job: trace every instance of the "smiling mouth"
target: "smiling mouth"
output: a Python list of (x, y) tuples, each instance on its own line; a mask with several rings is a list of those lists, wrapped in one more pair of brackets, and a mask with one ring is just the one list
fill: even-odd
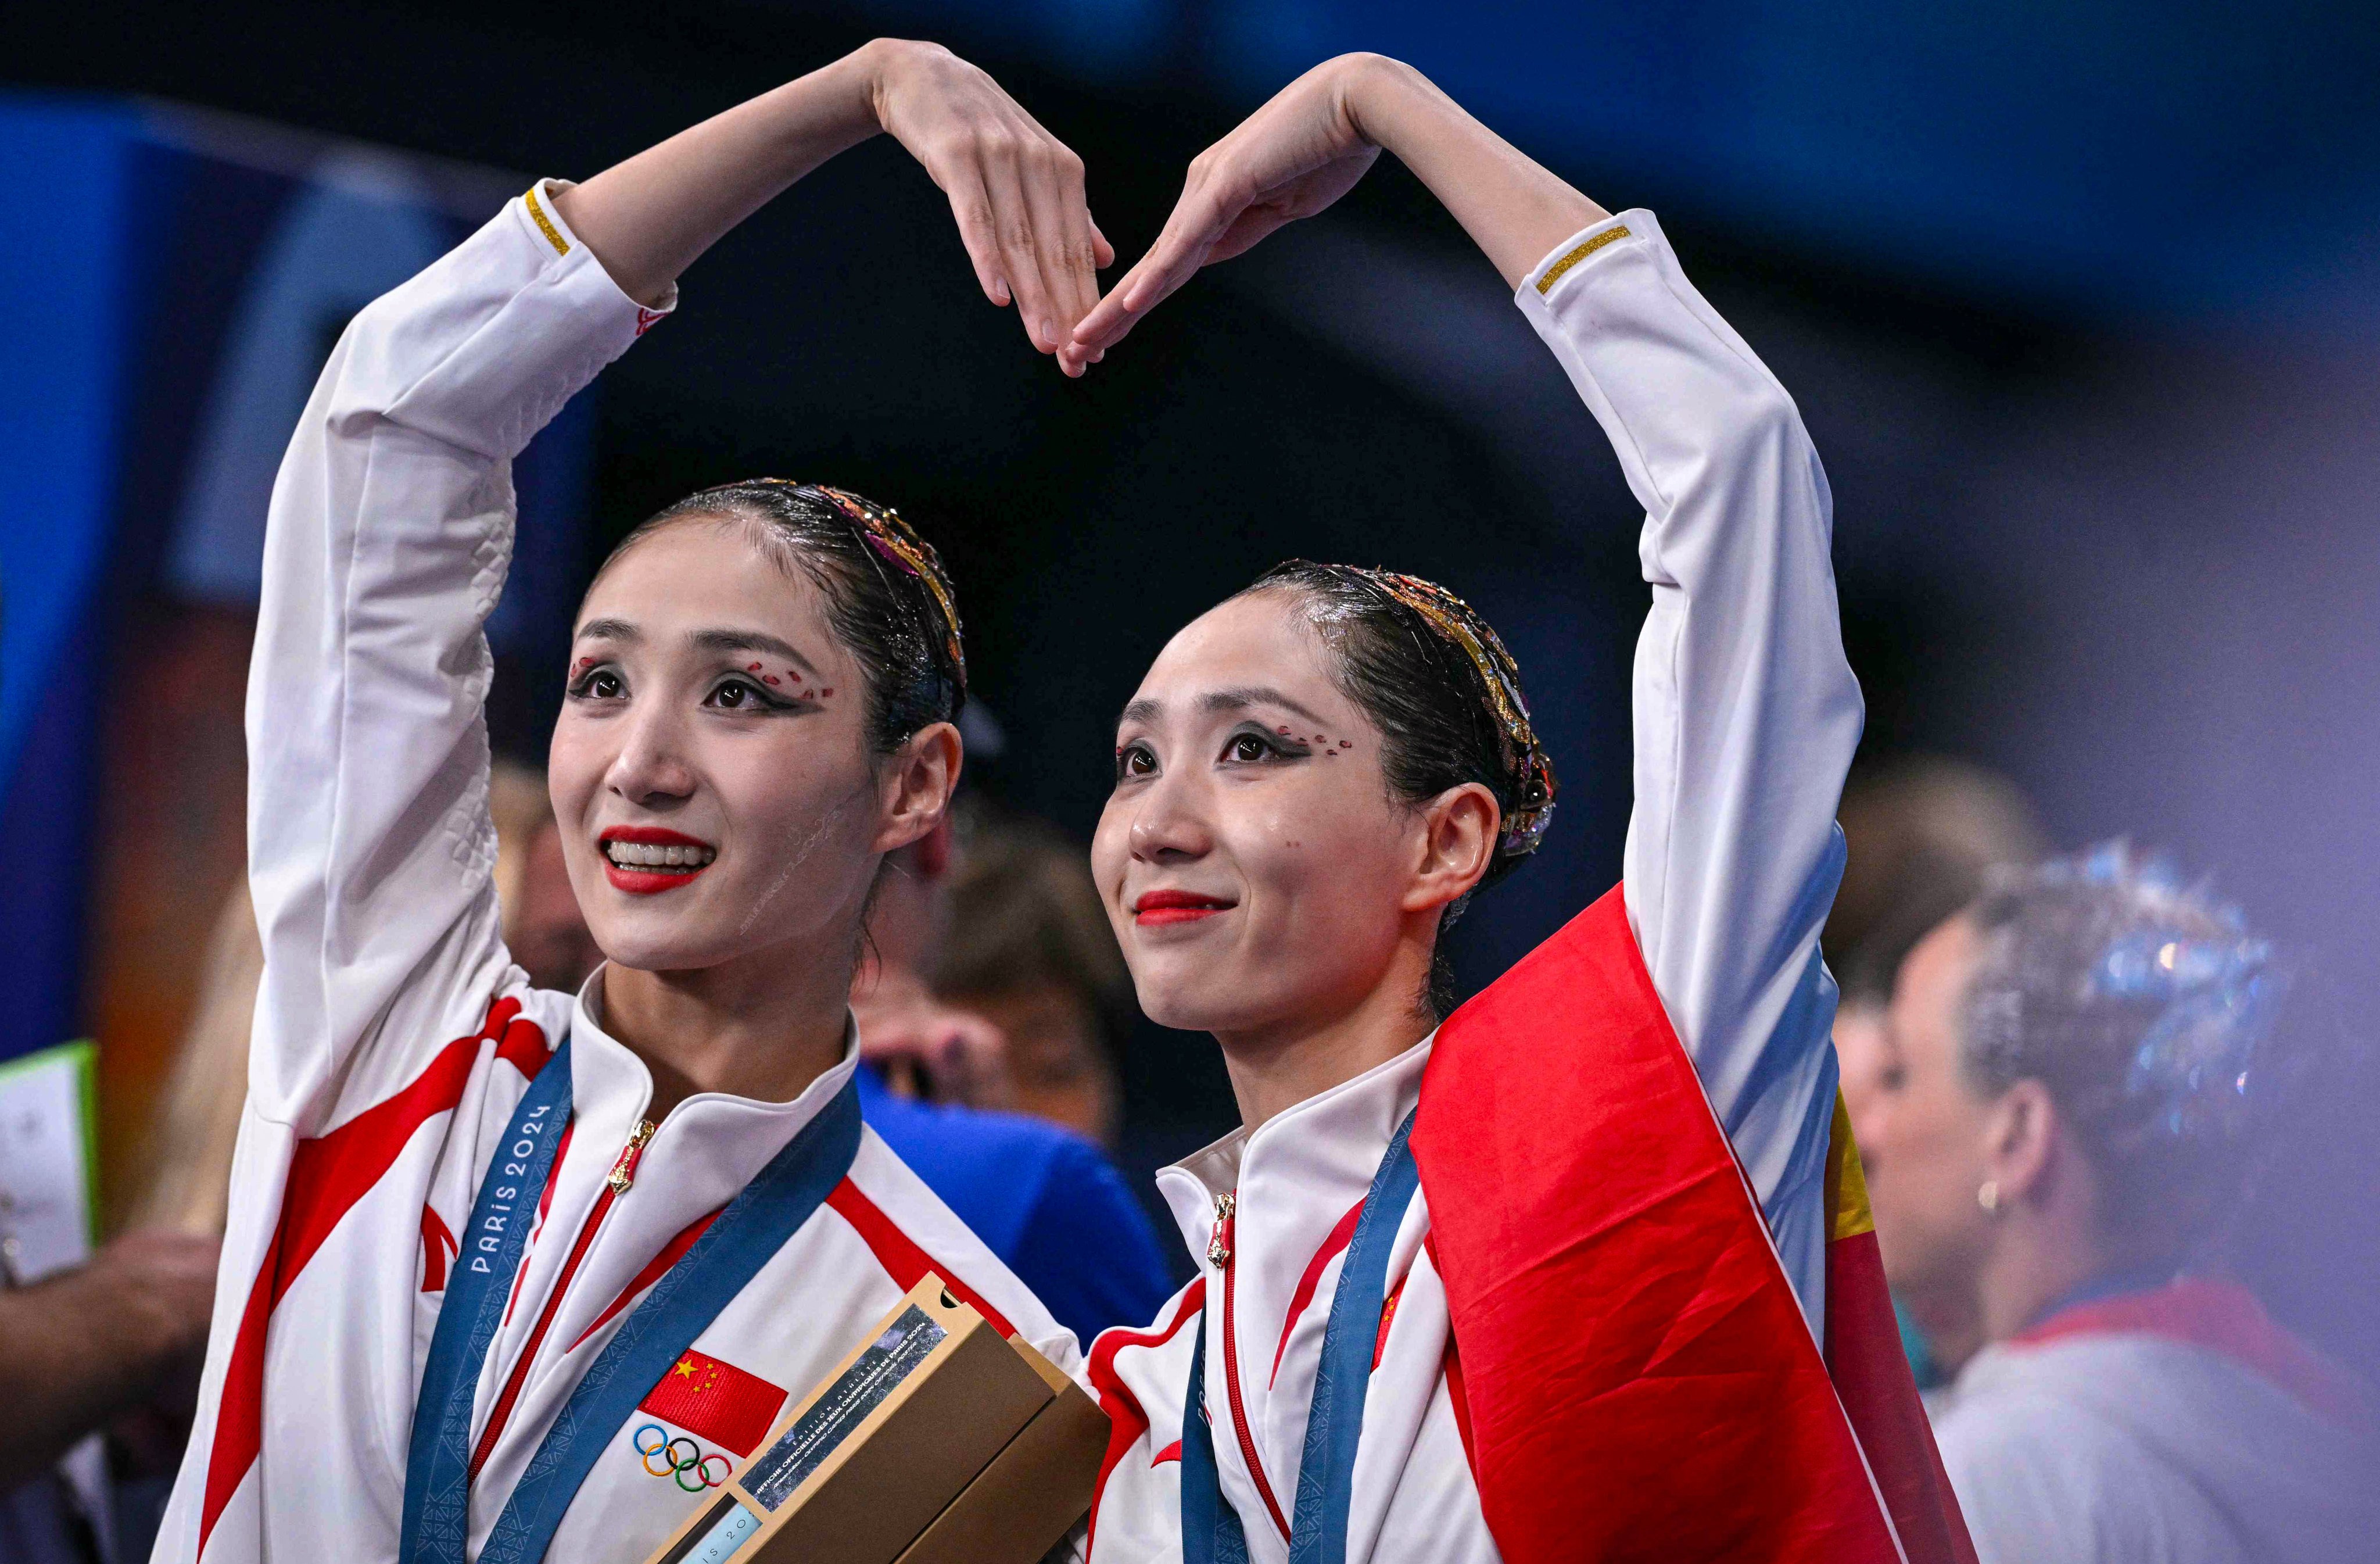
[(1141, 926), (1160, 926), (1196, 922), (1230, 910), (1237, 904), (1226, 899), (1177, 890), (1159, 890), (1145, 894), (1134, 905), (1135, 921)]
[(654, 827), (616, 827), (603, 832), (597, 842), (604, 860), (607, 878), (614, 887), (634, 894), (654, 894), (688, 885), (718, 858), (716, 848), (678, 832)]

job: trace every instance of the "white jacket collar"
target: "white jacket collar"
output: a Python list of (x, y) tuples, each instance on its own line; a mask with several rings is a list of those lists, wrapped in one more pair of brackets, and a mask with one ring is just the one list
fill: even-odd
[[(857, 1066), (859, 1038), (856, 1020), (846, 1010), (842, 1057), (789, 1102), (769, 1102), (721, 1093), (698, 1093), (683, 1099), (657, 1131), (645, 1155), (656, 1161), (699, 1147), (699, 1156), (739, 1185), (756, 1174), (830, 1103), (851, 1078)], [(631, 1127), (644, 1116), (652, 1095), (652, 1080), (645, 1061), (601, 1026), (603, 967), (599, 967), (578, 992), (572, 1026), (573, 1109), (585, 1133), (600, 1137), (599, 1144), (624, 1142)]]
[(1158, 1173), (1158, 1183), (1187, 1248), (1203, 1263), (1215, 1221), (1217, 1196), (1236, 1192), (1243, 1243), (1251, 1240), (1250, 1223), (1269, 1225), (1270, 1216), (1309, 1208), (1336, 1215), (1365, 1196), (1397, 1127), (1417, 1104), (1422, 1076), (1437, 1034), (1433, 1032), (1405, 1051), (1357, 1076), (1304, 1100), (1253, 1130), (1244, 1127)]

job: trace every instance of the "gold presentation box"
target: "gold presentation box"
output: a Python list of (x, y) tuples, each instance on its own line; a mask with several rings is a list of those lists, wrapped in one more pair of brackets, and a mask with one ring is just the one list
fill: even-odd
[(1070, 1377), (1020, 1338), (1003, 1338), (975, 1309), (953, 1297), (938, 1276), (929, 1275), (787, 1415), (722, 1487), (649, 1560), (649, 1564), (1037, 1564), (1087, 1511), (1111, 1427), (1107, 1415)]

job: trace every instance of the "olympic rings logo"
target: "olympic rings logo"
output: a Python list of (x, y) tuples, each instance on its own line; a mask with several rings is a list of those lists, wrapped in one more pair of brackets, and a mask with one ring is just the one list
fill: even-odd
[[(682, 1490), (696, 1494), (724, 1485), (733, 1471), (732, 1460), (720, 1452), (703, 1453), (694, 1439), (682, 1435), (673, 1437), (658, 1424), (646, 1423), (634, 1431), (631, 1443), (640, 1457), (645, 1472), (658, 1478), (672, 1478)], [(709, 1462), (719, 1461), (722, 1469), (715, 1475), (710, 1472)], [(682, 1452), (676, 1448), (681, 1445), (687, 1448)], [(648, 1435), (655, 1441), (647, 1445)]]

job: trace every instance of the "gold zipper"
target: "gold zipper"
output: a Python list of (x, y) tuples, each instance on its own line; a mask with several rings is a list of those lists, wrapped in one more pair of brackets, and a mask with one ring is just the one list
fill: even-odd
[(641, 1152), (655, 1133), (656, 1126), (651, 1120), (638, 1119), (631, 1131), (629, 1137), (607, 1176), (607, 1181), (615, 1197), (625, 1195), (632, 1186)]

